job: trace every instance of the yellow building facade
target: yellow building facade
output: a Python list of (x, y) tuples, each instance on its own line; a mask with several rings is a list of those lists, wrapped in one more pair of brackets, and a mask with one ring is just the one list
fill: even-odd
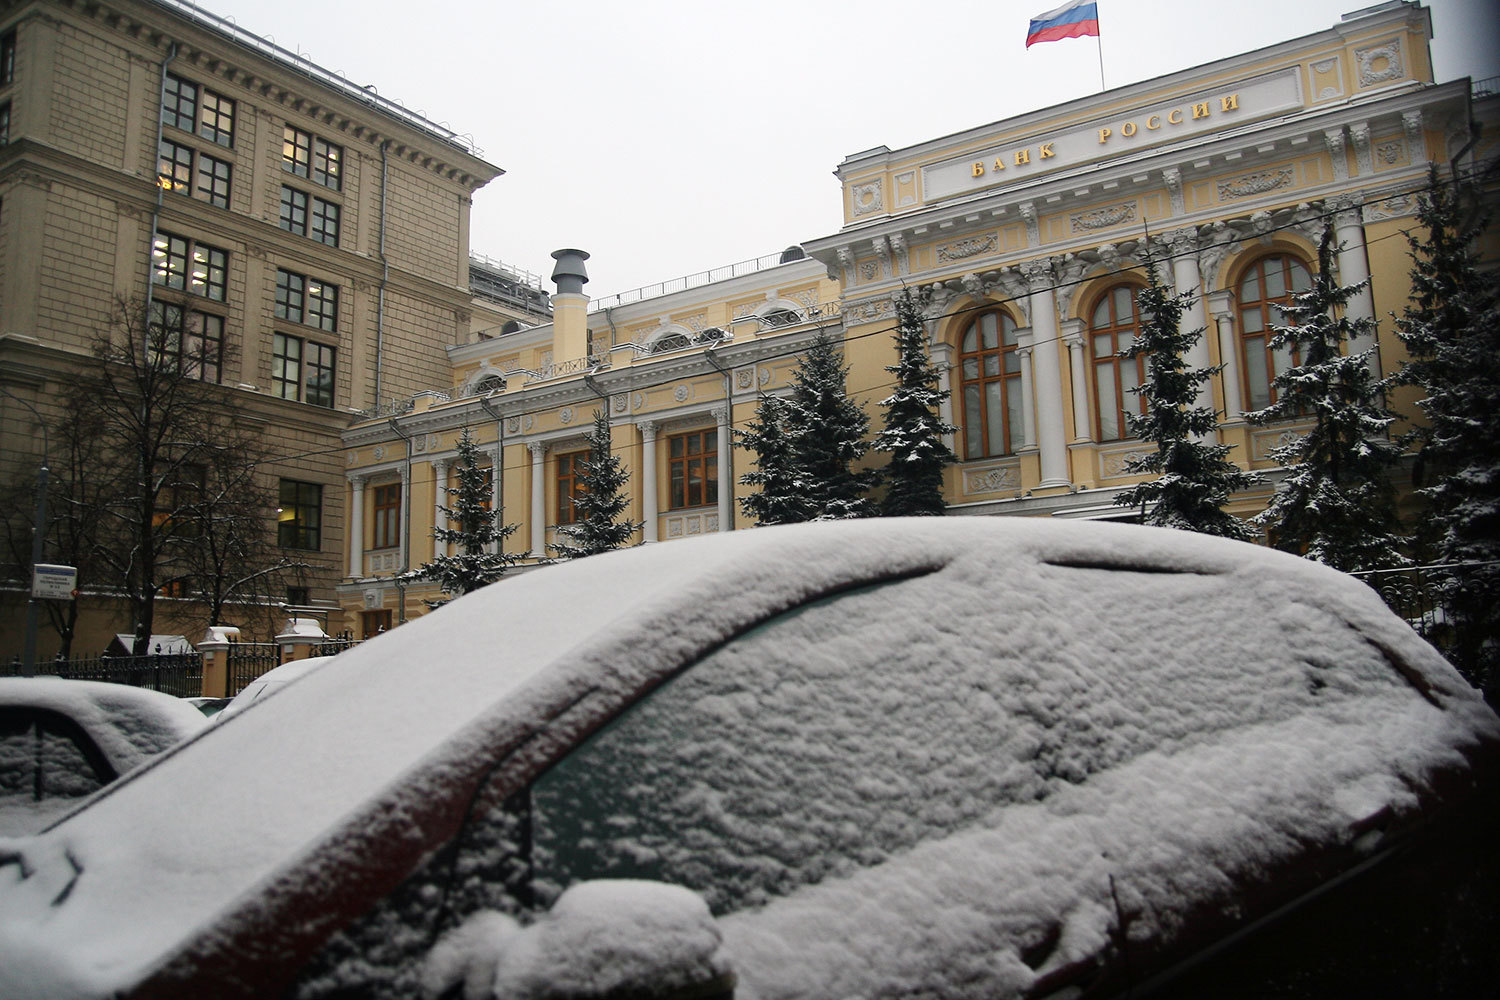
[(929, 347), (952, 397), (943, 415), (957, 427), (945, 492), (952, 515), (1125, 517), (1112, 498), (1140, 479), (1123, 470), (1144, 445), (1129, 436), (1125, 414), (1141, 405), (1129, 389), (1144, 377), (1138, 362), (1116, 357), (1141, 321), (1134, 305), (1148, 248), (1166, 285), (1196, 295), (1184, 323), (1206, 331), (1187, 363), (1222, 368), (1201, 400), (1222, 416), (1216, 434), (1240, 466), (1265, 472), (1265, 486), (1232, 498), (1231, 510), (1246, 517), (1262, 508), (1278, 476), (1271, 450), (1306, 425), (1251, 426), (1243, 417), (1271, 399), (1270, 379), (1290, 362), (1266, 345), (1277, 307), (1312, 274), (1324, 224), (1335, 227), (1341, 281), (1372, 281), (1350, 306), (1351, 316), (1376, 320), (1375, 364), (1392, 372), (1403, 356), (1391, 322), (1410, 292), (1406, 238), (1430, 163), (1465, 169), (1494, 157), (1497, 143), (1473, 123), (1497, 119), (1494, 88), (1432, 79), (1429, 11), (1401, 0), (1358, 11), (1318, 34), (901, 149), (873, 148), (839, 164), (845, 225), (782, 255), (592, 302), (579, 290), (553, 296), (554, 322), (450, 348), (451, 384), (417, 396), (407, 414), (354, 425), (345, 435), (351, 532), (342, 606), (365, 635), (422, 612), (431, 584), (397, 582), (400, 574), (430, 559), (460, 432), (470, 429), (495, 470), (492, 502), (516, 528), (505, 549), (538, 562), (570, 515), (567, 502), (594, 410), (609, 412), (615, 450), (629, 472), (630, 513), (648, 543), (750, 526), (736, 504), (751, 454), (731, 447), (731, 433), (752, 421), (760, 395), (786, 391), (802, 350), (822, 330), (842, 341), (851, 395), (880, 427), (880, 402), (892, 389), (894, 300), (904, 287), (927, 287)]

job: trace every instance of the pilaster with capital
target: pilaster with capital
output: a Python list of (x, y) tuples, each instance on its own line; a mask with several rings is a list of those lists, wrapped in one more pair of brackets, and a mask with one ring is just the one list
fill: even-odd
[(1040, 451), (1041, 469), (1040, 489), (1070, 485), (1062, 403), (1062, 383), (1059, 347), (1058, 319), (1053, 291), (1056, 281), (1052, 259), (1023, 262), (1021, 270), (1028, 283), (1032, 329), (1033, 361), (1037, 420), (1037, 443)]
[(434, 559), (448, 554), (448, 545), (437, 537), (436, 530), (443, 526), (444, 514), (442, 509), (447, 499), (445, 489), (447, 485), (449, 463), (443, 459), (432, 462), (434, 489), (433, 524), (434, 530), (432, 542)]
[(540, 558), (546, 556), (545, 528), (546, 522), (544, 464), (547, 451), (546, 443), (530, 441), (527, 446), (531, 459), (530, 536), (530, 550), (533, 557)]
[(1022, 449), (1027, 451), (1037, 449), (1035, 392), (1032, 364), (1032, 359), (1034, 352), (1031, 339), (1032, 332), (1030, 328), (1017, 330), (1018, 342), (1016, 353), (1020, 363), (1021, 381)]
[[(498, 519), (497, 525), (504, 525), (503, 494), (502, 477), (504, 473), (504, 454), (503, 445), (497, 444), (490, 453), (491, 459), (491, 475), (490, 479), (491, 491), (491, 511), (495, 512)], [(489, 552), (493, 554), (500, 552), (503, 542), (500, 538), (490, 542)]]
[(641, 420), (636, 425), (642, 436), (642, 459), (641, 468), (643, 539), (647, 542), (659, 541), (659, 512), (657, 460), (657, 440), (659, 425), (656, 421)]
[(362, 475), (349, 476), (351, 489), (350, 522), (348, 542), (349, 548), (348, 575), (354, 579), (360, 579), (365, 576), (363, 564), (364, 520), (364, 496), (367, 477)]
[(1062, 338), (1069, 351), (1069, 364), (1071, 376), (1074, 429), (1073, 444), (1092, 442), (1092, 422), (1089, 417), (1087, 386), (1087, 365), (1085, 357), (1084, 322), (1080, 319), (1068, 319), (1061, 322)]
[(729, 531), (732, 527), (734, 484), (732, 447), (730, 417), (732, 408), (727, 404), (713, 408), (713, 415), (716, 421), (717, 467), (718, 484), (717, 504), (720, 532)]
[(404, 569), (410, 569), (410, 547), (412, 499), (411, 495), (412, 477), (409, 462), (407, 467), (403, 467), (400, 471), (401, 493), (401, 513), (403, 524), (403, 529), (400, 533), (398, 553), (399, 565)]

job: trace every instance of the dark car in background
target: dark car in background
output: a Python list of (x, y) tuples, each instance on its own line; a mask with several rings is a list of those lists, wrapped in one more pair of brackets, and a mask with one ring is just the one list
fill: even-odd
[[(1357, 987), (1340, 924), (1370, 900), (1482, 935), (1495, 879), (1466, 867), (1471, 836), (1492, 837), (1500, 722), (1478, 695), (1363, 584), (1303, 560), (1245, 544), (1134, 526), (951, 517), (762, 529), (593, 557), (504, 580), (351, 650), (131, 776), (49, 830), (0, 849), (0, 992), (9, 997), (396, 996), (801, 998), (1331, 995), (1329, 983)], [(1416, 927), (1398, 949), (1356, 949), (1378, 985), (1450, 996), (1493, 982), (1495, 959)]]

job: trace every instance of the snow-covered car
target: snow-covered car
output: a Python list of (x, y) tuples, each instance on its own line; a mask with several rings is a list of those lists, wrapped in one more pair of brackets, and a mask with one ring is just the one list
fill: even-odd
[[(1491, 838), (1489, 883), (1467, 863), (1464, 836), (1492, 837), (1500, 720), (1446, 662), (1357, 581), (1291, 556), (1239, 543), (1141, 527), (977, 517), (809, 525), (738, 532), (597, 556), (506, 579), (343, 654), (226, 725), (217, 725), (39, 836), (0, 844), (0, 994), (9, 997), (543, 997), (930, 998), (1132, 996), (1186, 982), (1182, 996), (1278, 996), (1256, 977), (1299, 949), (1315, 966), (1361, 915), (1319, 908), (1369, 899), (1417, 915), (1435, 892), (1444, 913), (1460, 913), (1445, 865), (1471, 894), (1497, 885)], [(1388, 945), (1366, 938), (1357, 954), (1391, 988), (1395, 959), (1434, 997), (1451, 962), (1423, 954), (1416, 934)], [(1492, 948), (1473, 948), (1459, 989), (1496, 973)], [(1313, 996), (1351, 995), (1312, 981)], [(1333, 965), (1339, 987), (1362, 982)]]
[(262, 699), (278, 692), (294, 681), (317, 669), (333, 657), (315, 656), (287, 662), (273, 668), (252, 681), (224, 705), (214, 718), (216, 722), (222, 723), (244, 711)]
[(40, 676), (28, 678), (0, 678), (0, 837), (35, 832), (94, 792), (129, 771), (201, 730), (206, 720), (189, 702), (155, 691), (118, 684)]

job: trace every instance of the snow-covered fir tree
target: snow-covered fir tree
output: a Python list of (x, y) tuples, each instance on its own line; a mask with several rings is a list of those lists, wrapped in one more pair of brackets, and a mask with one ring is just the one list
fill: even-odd
[(1344, 354), (1341, 347), (1355, 337), (1374, 335), (1374, 320), (1349, 318), (1347, 304), (1365, 285), (1339, 285), (1333, 272), (1336, 248), (1331, 224), (1326, 225), (1320, 242), (1318, 270), (1308, 291), (1293, 294), (1291, 303), (1281, 308), (1287, 324), (1272, 326), (1271, 348), (1293, 357), (1292, 365), (1277, 374), (1271, 383), (1276, 398), (1268, 407), (1245, 416), (1256, 425), (1297, 419), (1312, 422), (1307, 432), (1273, 451), (1271, 456), (1288, 470), (1264, 511), (1252, 520), (1269, 529), (1273, 545), (1348, 572), (1392, 567), (1405, 563), (1389, 472), (1402, 450), (1387, 434), (1395, 418), (1384, 403), (1385, 383), (1370, 369), (1374, 348), (1358, 354)]
[[(503, 542), (517, 530), (517, 524), (499, 524), (499, 512), (491, 509), (491, 471), (477, 466), (479, 450), (466, 427), (457, 445), (457, 487), (440, 486), (453, 502), (453, 507), (439, 506), (449, 526), (434, 526), (433, 536), (437, 541), (455, 547), (454, 555), (440, 555), (407, 574), (408, 579), (434, 581), (451, 598), (461, 596), (497, 580), (526, 554), (503, 552)], [(446, 600), (427, 601), (432, 608), (441, 606)]]
[(1478, 192), (1471, 187), (1443, 182), (1433, 167), (1427, 192), (1420, 198), (1417, 220), (1425, 232), (1408, 233), (1412, 287), (1411, 299), (1395, 326), (1411, 357), (1397, 376), (1399, 383), (1418, 386), (1423, 395), (1417, 404), (1428, 420), (1418, 431), (1418, 493), (1428, 504), (1421, 537), (1433, 561), (1457, 566), (1437, 577), (1448, 624), (1452, 626), (1451, 658), (1471, 682), (1500, 697), (1500, 287), (1493, 272), (1481, 272), (1475, 246), (1488, 220), (1477, 210)]
[(1146, 258), (1147, 287), (1138, 294), (1138, 306), (1142, 321), (1138, 336), (1120, 356), (1131, 359), (1146, 356), (1147, 373), (1143, 385), (1133, 389), (1146, 401), (1145, 414), (1125, 414), (1132, 435), (1155, 446), (1155, 451), (1128, 461), (1125, 472), (1156, 476), (1116, 495), (1115, 505), (1141, 508), (1145, 524), (1183, 529), (1246, 541), (1255, 535), (1247, 523), (1223, 510), (1231, 494), (1257, 483), (1259, 478), (1238, 468), (1227, 459), (1231, 447), (1207, 442), (1204, 438), (1216, 429), (1218, 415), (1210, 408), (1196, 404), (1200, 391), (1222, 367), (1190, 369), (1183, 360), (1202, 338), (1204, 328), (1182, 331), (1183, 314), (1192, 305), (1193, 293), (1172, 294), (1162, 285), (1155, 261), (1148, 250)]
[(581, 463), (578, 489), (572, 501), (575, 514), (574, 523), (557, 528), (558, 536), (568, 539), (548, 546), (559, 556), (569, 559), (592, 555), (622, 547), (639, 528), (641, 523), (621, 518), (629, 503), (622, 490), (629, 478), (619, 457), (613, 454), (609, 421), (604, 411), (595, 410), (593, 430), (587, 437), (588, 453)]
[(896, 300), (897, 326), (895, 333), (898, 363), (884, 369), (896, 376), (896, 391), (880, 403), (885, 410), (885, 427), (875, 438), (874, 450), (891, 454), (891, 460), (884, 473), (888, 489), (879, 507), (884, 516), (942, 515), (947, 508), (943, 495), (943, 468), (957, 460), (943, 438), (957, 429), (941, 419), (939, 407), (950, 394), (938, 388), (939, 376), (928, 355), (926, 331), (922, 315), (929, 294), (925, 288), (920, 294), (905, 288)]
[(809, 519), (807, 497), (793, 463), (789, 426), (789, 403), (782, 397), (765, 395), (760, 398), (755, 419), (749, 423), (746, 430), (736, 432), (737, 445), (754, 453), (756, 460), (755, 469), (740, 476), (740, 484), (759, 487), (758, 491), (740, 497), (741, 510), (759, 526), (799, 522)]
[(877, 508), (866, 494), (879, 482), (879, 473), (871, 470), (856, 470), (852, 467), (870, 448), (865, 438), (870, 420), (861, 407), (847, 396), (847, 369), (833, 339), (822, 333), (813, 341), (799, 363), (789, 401), (787, 423), (793, 470), (799, 478), (806, 503), (806, 520), (831, 520), (876, 516)]

